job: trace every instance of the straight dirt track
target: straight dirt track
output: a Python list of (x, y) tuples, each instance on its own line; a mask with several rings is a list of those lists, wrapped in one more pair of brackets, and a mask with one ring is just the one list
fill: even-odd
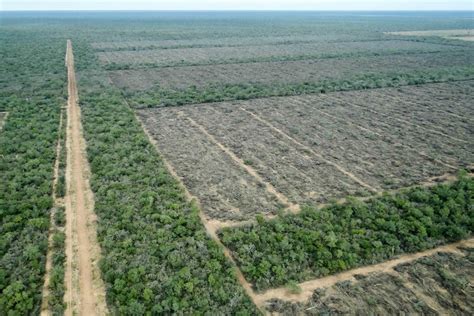
[(78, 104), (78, 96), (74, 66), (74, 60), (71, 41), (67, 40), (66, 64), (68, 72), (68, 90), (69, 94), (67, 112), (67, 158), (66, 181), (67, 191), (65, 199), (66, 209), (66, 265), (65, 282), (66, 290), (65, 294), (66, 310), (66, 315), (102, 315), (108, 313), (105, 301), (105, 292), (104, 287), (97, 264), (100, 256), (100, 250), (97, 243), (94, 221), (96, 216), (93, 211), (94, 205), (94, 198), (88, 181), (89, 167), (85, 153), (86, 144), (82, 132), (80, 108)]

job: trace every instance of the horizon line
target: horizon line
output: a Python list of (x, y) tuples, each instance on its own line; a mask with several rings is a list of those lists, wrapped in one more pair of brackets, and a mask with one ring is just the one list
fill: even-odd
[(409, 9), (0, 9), (0, 12), (474, 12), (474, 9), (415, 9), (417, 10)]

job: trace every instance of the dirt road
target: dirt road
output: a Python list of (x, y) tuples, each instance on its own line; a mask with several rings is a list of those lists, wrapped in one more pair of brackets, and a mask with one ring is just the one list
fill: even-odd
[(97, 243), (95, 226), (94, 199), (88, 180), (90, 173), (85, 150), (86, 146), (82, 131), (80, 108), (78, 104), (78, 96), (74, 66), (74, 60), (71, 41), (67, 40), (66, 62), (68, 73), (68, 79), (67, 136), (66, 146), (67, 152), (66, 184), (67, 190), (65, 199), (66, 205), (66, 268), (65, 283), (66, 287), (65, 300), (67, 306), (65, 315), (103, 315), (108, 313), (105, 301), (105, 292), (98, 265), (100, 254), (100, 249)]

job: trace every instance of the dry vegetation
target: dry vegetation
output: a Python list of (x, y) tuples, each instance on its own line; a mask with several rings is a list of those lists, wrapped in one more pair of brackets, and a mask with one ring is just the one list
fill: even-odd
[[(156, 142), (159, 150), (174, 168), (192, 194), (199, 198), (206, 213), (210, 218), (235, 220), (248, 219), (259, 213), (274, 213), (278, 208), (277, 200), (248, 172), (217, 145), (216, 141), (241, 159), (291, 202), (298, 204), (322, 203), (350, 195), (366, 195), (374, 192), (408, 186), (425, 181), (429, 178), (473, 165), (472, 108), (468, 103), (471, 94), (456, 93), (458, 100), (452, 102), (452, 109), (445, 107), (439, 99), (450, 93), (450, 84), (435, 84), (409, 90), (424, 94), (422, 99), (391, 88), (371, 91), (334, 93), (326, 95), (262, 99), (240, 102), (219, 103), (178, 108), (168, 108), (138, 111), (140, 117)], [(470, 83), (460, 83), (453, 87), (454, 91), (462, 87), (469, 88)]]

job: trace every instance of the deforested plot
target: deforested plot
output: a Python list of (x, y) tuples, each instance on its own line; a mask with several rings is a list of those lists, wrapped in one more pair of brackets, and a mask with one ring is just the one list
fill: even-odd
[(381, 272), (358, 276), (352, 281), (342, 281), (331, 287), (316, 290), (308, 301), (304, 303), (296, 303), (275, 299), (268, 301), (266, 307), (268, 311), (282, 315), (304, 314), (308, 315), (321, 314), (364, 314), (369, 310), (376, 314), (418, 314), (471, 315), (474, 310), (473, 290), (470, 283), (473, 277), (473, 258), (471, 249), (463, 249), (463, 253), (439, 253), (404, 264), (395, 267), (395, 271)]
[(349, 58), (338, 58), (280, 62), (273, 62), (241, 63), (216, 65), (177, 67), (155, 69), (121, 70), (109, 72), (111, 78), (118, 87), (131, 91), (141, 91), (153, 88), (170, 89), (183, 89), (191, 87), (204, 88), (211, 85), (240, 84), (248, 83), (255, 84), (284, 84), (310, 82), (326, 80), (341, 80), (355, 77), (359, 75), (365, 75), (385, 73), (397, 73), (405, 71), (425, 71), (431, 69), (438, 69), (457, 67), (464, 67), (472, 61), (472, 55), (467, 52), (461, 51), (449, 53), (422, 54), (399, 56), (380, 56)]
[(406, 264), (397, 267), (394, 269), (419, 288), (423, 294), (438, 302), (441, 307), (446, 310), (455, 311), (461, 314), (468, 315), (474, 313), (474, 290), (471, 283), (474, 278), (474, 265), (473, 248), (464, 249), (464, 256), (448, 253), (439, 253), (434, 256), (420, 259), (411, 264)]
[(359, 54), (372, 55), (378, 54), (429, 53), (452, 50), (452, 47), (435, 44), (392, 40), (394, 41), (374, 41), (331, 43), (296, 43), (275, 45), (241, 46), (205, 47), (169, 49), (139, 50), (104, 52), (97, 52), (99, 60), (104, 64), (130, 65), (130, 67), (151, 65), (158, 66), (216, 63), (230, 63), (234, 61), (271, 60), (289, 58), (319, 58), (343, 56), (355, 56)]
[(372, 91), (331, 93), (326, 95), (272, 98), (245, 101), (214, 103), (182, 107), (139, 111), (140, 116), (160, 149), (190, 192), (198, 197), (209, 217), (219, 219), (248, 219), (259, 213), (274, 213), (279, 209), (299, 205), (323, 203), (349, 195), (364, 196), (385, 190), (414, 185), (444, 174), (456, 172), (460, 168), (471, 166), (474, 161), (472, 138), (473, 132), (468, 120), (460, 116), (444, 114), (442, 104), (427, 92), (424, 96), (430, 106), (417, 105), (417, 97), (398, 102), (396, 89), (381, 89)]
[[(376, 90), (364, 92), (363, 95), (356, 92), (350, 92), (344, 93), (344, 98), (354, 100), (364, 108), (373, 113), (378, 113), (382, 116), (391, 118), (392, 120), (405, 121), (409, 124), (413, 124), (418, 126), (422, 129), (432, 130), (436, 134), (440, 134), (459, 142), (468, 142), (474, 133), (474, 129), (472, 116), (464, 116), (457, 114), (446, 112), (444, 102), (440, 102), (430, 97), (429, 102), (422, 104), (418, 98), (408, 97), (392, 89), (387, 89), (382, 92)], [(460, 105), (455, 108), (462, 110), (469, 111), (468, 107)], [(427, 90), (425, 97), (430, 94)], [(433, 89), (437, 89), (434, 85)]]
[(230, 104), (189, 107), (184, 110), (186, 114), (190, 116), (201, 125), (222, 144), (227, 147), (247, 164), (253, 167), (265, 180), (273, 185), (275, 189), (285, 195), (292, 203), (326, 202), (331, 198), (341, 198), (347, 195), (359, 195), (370, 192), (371, 187), (355, 177), (350, 177), (334, 165), (329, 163), (324, 157), (291, 140), (283, 137), (261, 122), (255, 119), (248, 113), (244, 112), (237, 106)]
[(177, 174), (189, 191), (199, 199), (206, 214), (211, 218), (226, 220), (241, 220), (251, 218), (257, 213), (275, 213), (279, 208), (283, 207), (273, 195), (265, 190), (265, 187), (249, 174), (216, 146), (197, 128), (191, 125), (187, 119), (179, 115), (177, 110), (170, 109), (152, 111), (139, 111), (138, 113), (151, 135), (156, 141), (158, 149), (175, 169)]
[[(107, 41), (90, 43), (95, 50), (100, 51), (140, 50), (155, 49), (169, 49), (187, 47), (196, 47), (249, 46), (269, 45), (270, 44), (276, 45), (296, 43), (312, 43), (316, 42), (320, 43), (335, 42), (349, 42), (356, 41), (353, 36), (346, 34), (328, 34), (306, 35), (297, 35), (293, 34), (284, 36), (261, 36), (245, 37), (241, 36), (231, 37), (180, 39), (174, 39), (152, 40), (148, 39), (125, 41)], [(358, 40), (362, 39), (367, 41), (380, 40), (381, 35), (368, 34), (363, 37), (359, 37)]]
[[(413, 120), (406, 118), (384, 114), (366, 107), (363, 93), (359, 95), (360, 99), (355, 99), (349, 95), (344, 95), (344, 93), (324, 96), (327, 101), (326, 106), (333, 114), (347, 119), (372, 131), (396, 140), (399, 143), (418, 151), (422, 155), (445, 166), (452, 170), (460, 167), (467, 166), (473, 162), (474, 158), (472, 140), (466, 140), (458, 138), (457, 135), (450, 135), (431, 125), (427, 126), (422, 125)], [(467, 131), (468, 135), (472, 135), (472, 131)], [(455, 121), (460, 119), (453, 118)]]
[[(443, 111), (448, 114), (457, 116), (472, 122), (474, 119), (474, 105), (472, 101), (472, 96), (474, 93), (474, 80), (456, 82), (444, 83), (433, 85), (415, 86), (417, 87), (410, 86), (402, 87), (396, 90), (388, 91), (389, 95), (394, 95), (403, 102), (406, 100), (420, 104), (420, 106), (430, 106), (434, 103), (440, 105), (441, 109), (438, 111)], [(425, 97), (429, 94), (429, 98)]]
[[(433, 176), (438, 175), (450, 170), (438, 163), (432, 161), (421, 155), (411, 146), (415, 144), (402, 144), (391, 134), (374, 132), (356, 123), (351, 122), (349, 118), (333, 112), (331, 107), (324, 107), (324, 101), (319, 97), (299, 97), (264, 99), (241, 104), (244, 109), (252, 113), (258, 118), (279, 129), (290, 136), (345, 168), (377, 189), (390, 189), (413, 184)], [(353, 107), (350, 111), (358, 111)]]

